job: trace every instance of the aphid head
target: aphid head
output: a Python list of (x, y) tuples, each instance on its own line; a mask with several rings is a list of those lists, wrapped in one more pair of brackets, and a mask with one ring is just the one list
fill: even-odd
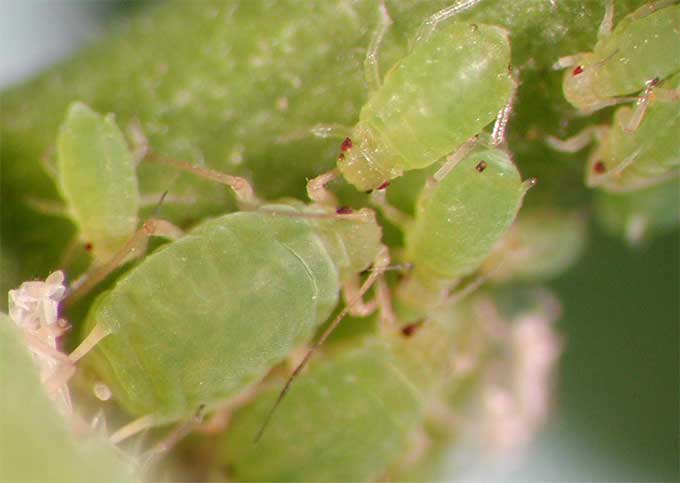
[(563, 87), (564, 95), (569, 102), (581, 110), (587, 112), (595, 110), (601, 105), (602, 99), (598, 98), (596, 92), (596, 72), (599, 65), (591, 61), (594, 54), (585, 53), (578, 57), (578, 62), (572, 67), (566, 70), (564, 76)]
[(378, 188), (384, 185), (386, 181), (402, 175), (401, 171), (389, 168), (386, 164), (394, 161), (395, 155), (389, 147), (381, 141), (381, 136), (364, 123), (359, 123), (354, 130), (352, 138), (346, 138), (340, 148), (340, 154), (337, 161), (337, 166), (347, 181), (361, 191), (366, 191)]

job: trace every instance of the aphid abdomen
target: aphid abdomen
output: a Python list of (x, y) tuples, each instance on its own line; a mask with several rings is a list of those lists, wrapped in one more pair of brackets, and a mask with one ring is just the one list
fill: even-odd
[(58, 183), (61, 192), (67, 203), (68, 210), (79, 229), (81, 238), (91, 244), (95, 257), (102, 260), (109, 258), (122, 246), (137, 228), (137, 215), (140, 203), (134, 161), (123, 135), (111, 115), (101, 116), (82, 103), (78, 102), (71, 105), (60, 131), (57, 143)]
[(644, 88), (646, 82), (656, 78), (662, 80), (680, 70), (680, 5), (673, 5), (641, 18), (633, 18), (633, 14), (620, 22), (610, 36), (603, 39), (595, 47), (591, 65), (584, 68), (593, 70), (593, 80), (591, 84), (599, 98), (603, 99), (637, 93)]
[(527, 188), (522, 182), (517, 169), (507, 154), (501, 150), (495, 149), (474, 152), (461, 161), (431, 192), (422, 194), (418, 203), (413, 227), (406, 235), (406, 257), (415, 265), (415, 270), (427, 278), (456, 279), (467, 275), (476, 270), (515, 218)]
[(177, 419), (203, 404), (210, 407), (239, 391), (286, 357), (295, 346), (304, 342), (330, 313), (337, 300), (339, 288), (337, 270), (325, 247), (307, 220), (252, 212), (226, 215), (207, 222), (182, 239), (153, 254), (116, 284), (113, 290), (102, 297), (88, 319), (86, 331), (98, 325), (113, 331), (87, 356), (125, 408), (136, 415), (153, 414), (159, 422)]
[(419, 44), (387, 73), (383, 84), (362, 109), (353, 140), (356, 148), (344, 154), (346, 161), (337, 163), (345, 178), (360, 189), (375, 188), (376, 182), (372, 179), (365, 181), (365, 177), (381, 178), (375, 172), (382, 173), (382, 181), (398, 176), (403, 171), (427, 166), (453, 151), (472, 136), (478, 133), (495, 118), (500, 109), (508, 102), (513, 86), (513, 81), (508, 69), (510, 61), (510, 47), (506, 32), (498, 27), (476, 24), (451, 23), (433, 33), (431, 37)]

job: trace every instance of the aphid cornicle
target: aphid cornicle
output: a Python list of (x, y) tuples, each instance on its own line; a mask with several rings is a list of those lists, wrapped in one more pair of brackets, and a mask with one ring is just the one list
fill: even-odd
[[(431, 31), (419, 37), (411, 51), (388, 71), (380, 86), (377, 71), (376, 51), (379, 41), (374, 41), (367, 55), (367, 78), (373, 90), (368, 100), (361, 110), (358, 123), (351, 129), (336, 129), (337, 134), (346, 134), (337, 163), (338, 171), (331, 171), (310, 182), (308, 189), (311, 198), (320, 201), (328, 201), (328, 195), (323, 193), (324, 185), (340, 174), (351, 184), (361, 191), (377, 188), (386, 181), (401, 176), (404, 171), (424, 168), (453, 152), (497, 117), (509, 103), (515, 84), (509, 70), (510, 60), (510, 47), (508, 32), (497, 26), (453, 22), (439, 23), (456, 13), (455, 5), (432, 16), (424, 25), (432, 25)], [(327, 136), (332, 128), (316, 130)], [(466, 7), (477, 2), (464, 2)]]
[(675, 5), (678, 0), (664, 0), (652, 2), (641, 7), (621, 20), (612, 31), (613, 11), (613, 2), (608, 0), (605, 16), (599, 31), (598, 40), (592, 52), (576, 54), (559, 59), (556, 66), (561, 68), (570, 67), (564, 74), (563, 91), (568, 101), (583, 112), (591, 112), (629, 99), (620, 97), (637, 94), (656, 79), (660, 81), (680, 70), (680, 5)]

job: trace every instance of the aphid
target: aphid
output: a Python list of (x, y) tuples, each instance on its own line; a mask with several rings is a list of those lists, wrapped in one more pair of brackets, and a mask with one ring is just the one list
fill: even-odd
[(377, 194), (373, 197), (384, 210), (385, 214), (403, 229), (405, 238), (405, 248), (401, 260), (413, 267), (397, 289), (397, 299), (421, 315), (426, 314), (451, 296), (450, 291), (465, 277), (476, 271), (514, 220), (527, 190), (533, 185), (535, 180), (522, 181), (519, 172), (506, 152), (499, 148), (489, 149), (478, 148), (469, 153), (460, 151), (449, 159), (427, 182), (417, 201), (415, 215), (413, 219), (402, 213), (397, 213), (384, 202), (384, 195)]
[(312, 131), (319, 135), (344, 137), (336, 170), (323, 174), (308, 183), (308, 193), (314, 201), (331, 203), (334, 197), (325, 190), (325, 185), (340, 175), (360, 191), (375, 189), (388, 180), (401, 176), (404, 171), (425, 168), (458, 149), (496, 118), (498, 126), (504, 125), (509, 115), (508, 106), (515, 84), (509, 70), (510, 48), (507, 31), (495, 26), (442, 21), (479, 2), (465, 0), (436, 13), (426, 21), (410, 53), (391, 68), (380, 86), (377, 59), (377, 51), (382, 37), (391, 21), (383, 5), (383, 23), (369, 46), (365, 64), (367, 81), (373, 93), (361, 110), (358, 123), (352, 128), (319, 125)]
[[(212, 409), (260, 378), (272, 367), (283, 360), (295, 347), (308, 341), (319, 324), (324, 322), (337, 302), (340, 288), (352, 289), (356, 275), (375, 261), (374, 271), (352, 299), (362, 297), (388, 262), (386, 250), (380, 244), (381, 232), (372, 212), (365, 209), (345, 216), (296, 205), (266, 205), (254, 211), (229, 214), (203, 222), (184, 236), (147, 257), (118, 281), (114, 288), (100, 297), (88, 315), (85, 326), (87, 336), (71, 358), (78, 359), (87, 353), (84, 363), (93, 368), (125, 409), (140, 418), (112, 435), (112, 441), (119, 441), (145, 428), (182, 419), (201, 406)], [(242, 188), (237, 194), (252, 191), (244, 188), (245, 179), (231, 178), (228, 184)]]
[(353, 347), (346, 347), (312, 363), (310, 370), (301, 376), (289, 397), (279, 408), (276, 421), (255, 445), (251, 444), (252, 436), (268, 413), (277, 396), (278, 387), (271, 386), (233, 415), (233, 421), (222, 438), (218, 451), (219, 462), (226, 467), (230, 477), (239, 481), (371, 481), (379, 478), (386, 468), (408, 449), (409, 439), (422, 423), (427, 405), (448, 369), (451, 356), (451, 346), (446, 329), (435, 324), (426, 323), (408, 338), (393, 327), (391, 332), (378, 337), (368, 337), (360, 342), (352, 341)]
[[(585, 147), (594, 138), (598, 143), (591, 155), (586, 171), (586, 184), (591, 187), (598, 187), (612, 192), (633, 191), (662, 182), (678, 175), (680, 163), (680, 140), (677, 134), (680, 130), (680, 97), (674, 101), (652, 100), (648, 107), (644, 118), (633, 132), (628, 132), (627, 128), (635, 115), (635, 109), (626, 106), (616, 109), (611, 125), (590, 127), (573, 137), (563, 141), (549, 136), (548, 145), (559, 150), (573, 152)], [(680, 71), (664, 81), (662, 85), (669, 91), (677, 90), (680, 94)]]
[(75, 102), (68, 109), (66, 118), (60, 129), (57, 144), (57, 184), (66, 202), (67, 213), (77, 226), (80, 238), (96, 260), (103, 262), (115, 254), (137, 229), (140, 202), (135, 163), (124, 136), (116, 124), (113, 115), (101, 116), (81, 102)]
[(589, 113), (608, 106), (637, 99), (628, 97), (644, 90), (634, 113), (629, 122), (629, 130), (633, 130), (642, 117), (647, 103), (653, 95), (657, 98), (674, 95), (654, 85), (680, 70), (680, 6), (676, 5), (677, 0), (664, 0), (648, 3), (627, 16), (613, 29), (613, 1), (607, 0), (605, 15), (598, 34), (598, 40), (592, 52), (577, 54), (559, 59), (556, 68), (570, 68), (564, 73), (563, 92), (568, 101), (583, 112)]

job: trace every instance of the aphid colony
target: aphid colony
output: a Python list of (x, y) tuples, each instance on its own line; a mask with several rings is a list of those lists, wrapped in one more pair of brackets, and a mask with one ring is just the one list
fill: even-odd
[[(155, 164), (157, 169), (179, 169), (230, 186), (243, 210), (206, 220), (185, 232), (162, 219), (150, 218), (138, 229), (139, 196), (135, 174), (135, 159), (112, 116), (101, 116), (80, 102), (71, 105), (57, 140), (57, 181), (80, 237), (93, 247), (93, 269), (66, 294), (66, 305), (82, 303), (82, 296), (131, 258), (144, 253), (148, 236), (161, 236), (172, 240), (143, 258), (90, 306), (81, 334), (81, 345), (59, 364), (66, 380), (77, 361), (106, 385), (119, 405), (136, 418), (110, 437), (117, 443), (147, 428), (189, 419), (198, 412), (212, 412), (247, 393), (243, 415), (224, 438), (225, 462), (242, 479), (356, 480), (378, 477), (409, 444), (430, 413), (425, 409), (452, 388), (447, 374), (452, 366), (483, 367), (480, 349), (471, 341), (466, 362), (450, 347), (461, 326), (450, 322), (457, 310), (497, 314), (494, 304), (483, 296), (462, 300), (489, 279), (546, 278), (574, 259), (582, 246), (583, 219), (575, 216), (556, 223), (553, 237), (522, 237), (519, 227), (504, 240), (534, 180), (523, 180), (503, 144), (516, 83), (510, 71), (510, 45), (507, 32), (496, 26), (452, 21), (449, 17), (477, 3), (469, 1), (445, 9), (427, 20), (411, 51), (391, 68), (380, 86), (376, 60), (379, 44), (390, 22), (387, 12), (367, 51), (366, 76), (373, 90), (353, 129), (333, 127), (322, 132), (344, 136), (336, 169), (308, 182), (309, 205), (292, 199), (263, 203), (244, 179), (149, 153), (138, 162)], [(644, 91), (635, 108), (617, 111), (618, 124), (597, 131), (601, 161), (609, 177), (604, 186), (637, 186), (677, 168), (677, 148), (658, 172), (657, 146), (643, 143), (663, 125), (679, 122), (677, 108), (678, 68), (675, 64), (634, 86), (593, 94), (586, 86), (564, 87), (568, 99), (585, 111), (619, 102), (613, 97)], [(382, 244), (382, 228), (372, 208), (339, 208), (326, 184), (341, 175), (359, 190), (373, 190), (370, 201), (404, 235), (404, 249), (398, 253)], [(384, 194), (390, 180), (439, 163), (419, 193), (412, 218), (389, 204)], [(375, 312), (379, 328), (360, 338), (337, 342), (307, 373), (301, 371), (347, 314), (366, 318)], [(558, 350), (557, 338), (542, 323), (556, 318), (555, 304), (542, 296), (531, 300), (542, 322), (532, 325), (552, 351), (539, 376), (544, 387)], [(531, 271), (533, 253), (564, 242), (564, 257)], [(589, 74), (616, 56), (609, 50), (594, 59), (579, 57), (571, 76)], [(311, 346), (290, 373), (282, 392), (280, 370), (297, 348)], [(539, 212), (528, 213), (518, 225), (529, 232), (555, 216)], [(319, 458), (316, 451), (327, 447), (353, 453), (353, 464), (338, 467), (333, 451)], [(631, 17), (636, 23), (663, 13), (677, 20), (677, 5)], [(45, 286), (52, 291), (41, 299), (57, 302), (63, 294), (54, 288), (59, 275), (52, 275)], [(640, 140), (625, 148), (617, 130), (639, 132)], [(342, 292), (346, 304), (314, 342), (315, 336), (334, 313)], [(306, 441), (282, 453), (282, 440)], [(402, 269), (398, 280), (387, 279), (386, 272), (396, 267)], [(573, 143), (553, 141), (553, 145), (572, 150)], [(575, 236), (573, 243), (564, 241), (561, 230)], [(41, 325), (54, 325), (56, 313), (50, 315)], [(318, 428), (342, 427), (342, 435)], [(340, 351), (344, 344), (358, 344), (350, 350)], [(526, 416), (533, 421), (545, 416), (532, 414)], [(258, 438), (259, 447), (244, 438)], [(679, 33), (670, 26), (669, 39)], [(496, 119), (490, 134), (483, 131)], [(290, 384), (301, 373), (298, 387)], [(590, 80), (599, 90), (602, 80)], [(517, 319), (516, 313), (499, 319)]]

